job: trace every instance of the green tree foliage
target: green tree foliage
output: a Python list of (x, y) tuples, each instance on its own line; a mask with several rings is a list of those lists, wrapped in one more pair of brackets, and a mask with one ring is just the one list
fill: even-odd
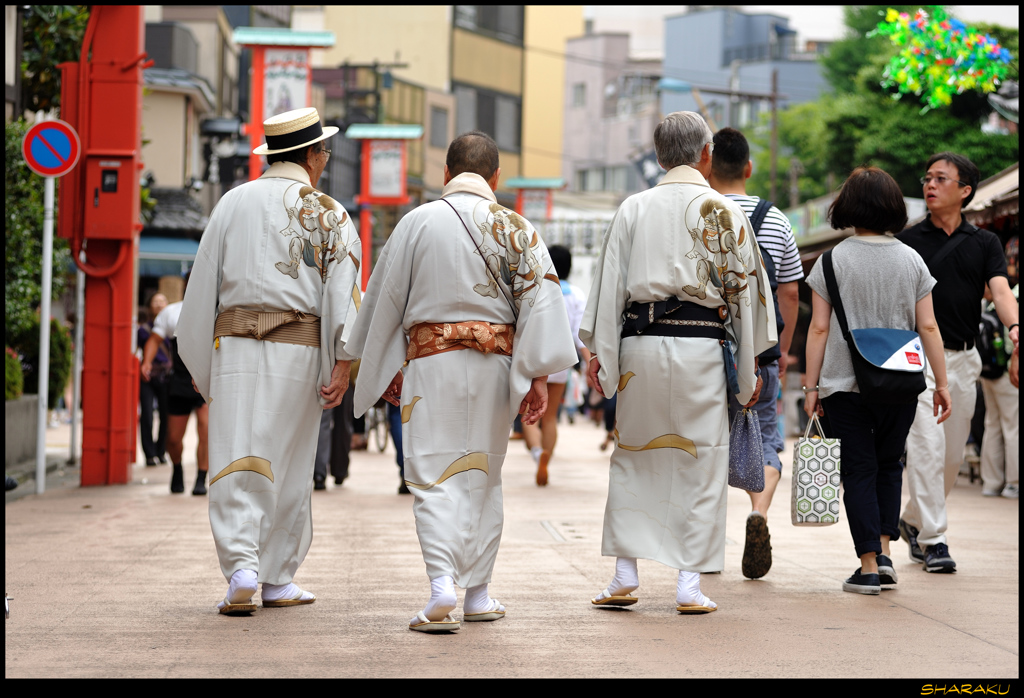
[(23, 107), (29, 111), (48, 110), (58, 107), (60, 102), (60, 73), (57, 67), (59, 63), (79, 60), (81, 47), (89, 17), (89, 6), (80, 5), (60, 6), (45, 6), (27, 5), (23, 17), (22, 87)]
[[(28, 126), (22, 121), (5, 124), (5, 344), (21, 349), (14, 337), (23, 337), (30, 325), (39, 326), (36, 314), (41, 298), (43, 204), (44, 179), (32, 172), (25, 163), (21, 152), (22, 142)], [(52, 297), (59, 298), (68, 286), (71, 258), (67, 241), (54, 237)]]
[[(965, 155), (979, 166), (984, 179), (1019, 161), (1019, 135), (984, 134), (980, 129), (981, 123), (992, 111), (986, 96), (976, 91), (954, 96), (950, 107), (920, 114), (920, 104), (911, 98), (895, 99), (896, 91), (881, 88), (882, 71), (895, 50), (884, 36), (868, 37), (889, 7), (912, 14), (922, 7), (928, 12), (937, 6), (896, 5), (888, 6), (848, 6), (844, 8), (847, 36), (831, 45), (828, 54), (821, 59), (823, 73), (833, 91), (812, 102), (795, 105), (779, 113), (779, 154), (777, 162), (777, 204), (784, 207), (798, 204), (789, 197), (789, 170), (792, 158), (798, 159), (803, 171), (798, 178), (800, 202), (827, 193), (830, 173), (837, 187), (857, 165), (878, 165), (894, 177), (907, 197), (921, 197), (920, 177), (928, 157), (938, 151), (953, 151)], [(770, 195), (770, 123), (767, 116), (749, 133), (755, 170), (747, 190), (764, 198)], [(1013, 56), (1010, 77), (1018, 80), (1019, 30), (992, 25), (976, 25), (980, 30), (993, 35)]]
[(23, 392), (24, 378), (19, 356), (9, 347), (5, 347), (5, 400), (14, 400), (20, 397)]
[[(51, 318), (47, 399), (50, 409), (55, 407), (66, 386), (71, 375), (73, 360), (73, 344), (70, 331), (56, 319)], [(16, 345), (22, 354), (24, 389), (25, 394), (37, 394), (39, 378), (38, 370), (39, 360), (39, 317), (35, 317), (33, 323), (26, 327), (23, 335), (15, 337)]]

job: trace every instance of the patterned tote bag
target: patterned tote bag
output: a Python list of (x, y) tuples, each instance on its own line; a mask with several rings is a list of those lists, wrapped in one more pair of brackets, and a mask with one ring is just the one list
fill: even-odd
[[(814, 415), (808, 422), (804, 436), (798, 440), (794, 448), (791, 513), (793, 526), (824, 526), (839, 522), (840, 506), (839, 498), (840, 482), (840, 439), (825, 439), (818, 417)], [(811, 436), (812, 425), (817, 429), (818, 435)]]

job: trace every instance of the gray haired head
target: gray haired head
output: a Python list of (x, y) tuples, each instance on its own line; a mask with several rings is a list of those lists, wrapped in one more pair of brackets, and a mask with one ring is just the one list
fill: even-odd
[(654, 141), (656, 153), (660, 164), (667, 170), (683, 165), (695, 166), (699, 163), (703, 149), (708, 143), (713, 141), (713, 133), (701, 115), (691, 111), (678, 111), (667, 115), (654, 131)]

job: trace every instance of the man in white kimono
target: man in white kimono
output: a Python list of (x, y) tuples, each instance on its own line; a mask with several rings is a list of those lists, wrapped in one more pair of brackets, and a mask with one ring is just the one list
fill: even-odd
[(229, 191), (214, 209), (196, 257), (177, 330), (179, 352), (192, 374), (196, 388), (209, 403), (210, 520), (222, 571), (229, 582), (228, 592), (218, 607), (225, 614), (249, 613), (256, 608), (251, 599), (261, 581), (264, 608), (312, 603), (316, 598), (291, 582), (308, 549), (312, 538), (310, 499), (321, 409), (339, 405), (348, 383), (350, 357), (344, 351), (344, 331), (354, 317), (358, 303), (359, 239), (344, 208), (315, 188), (331, 153), (322, 142), (339, 131), (334, 127), (322, 128), (315, 108), (305, 108), (275, 116), (265, 122), (266, 144), (253, 151), (267, 156), (270, 166), (260, 178)]
[(708, 613), (718, 607), (700, 591), (700, 573), (723, 569), (729, 449), (726, 378), (722, 340), (734, 342), (738, 381), (737, 399), (749, 405), (759, 389), (755, 357), (777, 341), (771, 293), (747, 217), (738, 205), (713, 191), (705, 180), (711, 171), (712, 133), (702, 118), (693, 112), (674, 112), (655, 129), (654, 140), (659, 161), (668, 172), (658, 186), (627, 198), (616, 213), (605, 239), (579, 334), (593, 354), (588, 374), (606, 397), (618, 392), (616, 444), (612, 457), (601, 554), (617, 557), (615, 578), (591, 603), (600, 606), (627, 606), (638, 600), (630, 593), (639, 586), (636, 558), (652, 559), (679, 570), (676, 602), (679, 613)]
[(431, 589), (430, 602), (410, 622), (410, 629), (428, 632), (454, 631), (461, 625), (449, 615), (457, 605), (455, 584), (467, 589), (463, 608), (465, 621), (489, 621), (503, 618), (506, 608), (487, 594), (503, 523), (501, 472), (511, 424), (519, 412), (525, 424), (535, 423), (545, 411), (547, 376), (575, 364), (576, 355), (557, 277), (544, 244), (528, 221), (498, 204), (493, 193), (500, 175), (497, 146), (486, 134), (475, 132), (458, 137), (448, 150), (442, 199), (423, 205), (406, 215), (393, 231), (376, 264), (345, 350), (362, 360), (354, 398), (355, 414), (362, 414), (381, 396), (401, 408), (406, 485), (415, 493), (414, 514)]

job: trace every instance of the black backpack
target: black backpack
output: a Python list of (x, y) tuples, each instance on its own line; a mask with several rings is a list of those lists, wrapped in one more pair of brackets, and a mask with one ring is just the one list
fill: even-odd
[(981, 374), (983, 378), (994, 380), (1000, 378), (1006, 370), (1007, 356), (1003, 348), (1003, 326), (995, 312), (982, 312), (979, 323), (977, 347), (982, 363)]
[[(765, 269), (768, 276), (774, 303), (778, 335), (780, 339), (784, 325), (778, 301), (777, 292), (778, 288), (777, 273), (773, 258), (758, 240), (758, 245)], [(761, 198), (750, 217), (753, 232), (756, 239), (768, 211), (773, 206), (773, 202)], [(760, 366), (765, 366), (781, 359), (781, 344), (778, 343), (758, 356)]]

